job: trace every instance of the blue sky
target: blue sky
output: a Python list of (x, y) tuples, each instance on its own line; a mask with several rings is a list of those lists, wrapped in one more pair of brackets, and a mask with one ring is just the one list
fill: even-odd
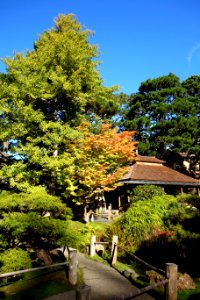
[[(200, 66), (200, 0), (194, 0), (75, 0), (2, 0), (0, 4), (0, 57), (13, 56), (14, 51), (18, 52), (31, 50), (34, 42), (42, 32), (52, 27), (55, 17), (62, 13), (66, 14), (71, 13), (75, 14), (80, 22), (96, 33), (90, 42), (99, 45), (101, 63), (100, 68), (100, 72), (106, 86), (118, 84), (123, 92), (129, 94), (137, 91), (141, 82), (149, 78), (154, 78), (172, 72), (183, 80), (194, 74), (199, 74)], [(4, 65), (0, 62), (0, 73), (5, 71)]]

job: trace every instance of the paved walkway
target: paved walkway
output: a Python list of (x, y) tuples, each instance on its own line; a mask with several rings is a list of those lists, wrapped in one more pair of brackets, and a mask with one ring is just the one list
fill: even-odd
[(67, 291), (69, 292), (65, 292), (55, 295), (51, 296), (47, 298), (41, 299), (44, 300), (76, 300), (76, 291)]
[[(86, 257), (84, 254), (78, 253), (78, 262), (79, 266), (83, 273), (84, 279), (85, 284), (91, 286), (91, 300), (109, 300), (113, 299), (113, 296), (126, 296), (132, 292), (138, 289), (132, 285), (127, 279), (114, 269), (106, 265), (92, 260)], [(156, 300), (148, 294), (144, 294), (133, 299), (138, 300)]]

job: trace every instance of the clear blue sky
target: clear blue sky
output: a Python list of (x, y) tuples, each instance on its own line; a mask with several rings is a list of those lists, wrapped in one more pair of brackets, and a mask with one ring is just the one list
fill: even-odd
[[(115, 84), (120, 85), (122, 92), (129, 94), (137, 91), (140, 83), (146, 79), (166, 75), (170, 72), (175, 74), (183, 80), (194, 74), (199, 74), (200, 68), (200, 0), (2, 0), (0, 4), (0, 57), (13, 56), (14, 51), (19, 52), (27, 49), (31, 50), (34, 42), (43, 31), (52, 27), (55, 17), (62, 13), (66, 14), (71, 13), (75, 14), (80, 22), (96, 33), (90, 41), (99, 45), (101, 63), (100, 68), (101, 75), (104, 80), (104, 85), (109, 86)], [(5, 71), (4, 65), (0, 62), (0, 73)]]

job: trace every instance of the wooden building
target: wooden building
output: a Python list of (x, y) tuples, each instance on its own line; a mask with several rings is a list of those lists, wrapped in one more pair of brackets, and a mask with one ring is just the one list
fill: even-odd
[(167, 167), (164, 165), (165, 161), (152, 157), (137, 155), (137, 158), (133, 165), (130, 168), (129, 172), (126, 174), (119, 180), (120, 186), (115, 189), (115, 190), (105, 194), (106, 199), (106, 203), (112, 203), (112, 209), (119, 209), (121, 206), (128, 205), (129, 201), (128, 195), (130, 190), (132, 190), (135, 186), (139, 185), (150, 184), (157, 185), (163, 187), (168, 194), (174, 194), (186, 192), (192, 192), (200, 195), (200, 184), (199, 180), (198, 180)]

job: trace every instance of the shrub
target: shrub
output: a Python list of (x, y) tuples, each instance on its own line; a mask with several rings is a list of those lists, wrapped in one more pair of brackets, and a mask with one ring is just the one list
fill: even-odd
[[(68, 229), (68, 223), (72, 216), (71, 209), (67, 208), (66, 206), (59, 197), (53, 196), (48, 194), (44, 187), (39, 186), (35, 187), (31, 187), (27, 192), (20, 192), (20, 193), (4, 191), (0, 191), (0, 216), (1, 220), (0, 225), (0, 251), (3, 251), (7, 249), (5, 253), (19, 256), (19, 260), (22, 261), (25, 257), (25, 266), (27, 255), (16, 252), (18, 248), (22, 248), (23, 250), (35, 252), (39, 249), (43, 249), (48, 252), (59, 245), (65, 245), (72, 240), (71, 233)], [(7, 268), (8, 264), (3, 262), (4, 271), (8, 272)], [(12, 252), (8, 252), (10, 247)]]
[(179, 201), (189, 206), (197, 209), (200, 210), (200, 197), (198, 195), (190, 194), (184, 194), (177, 196), (178, 201)]
[(0, 271), (1, 273), (10, 272), (16, 271), (24, 269), (31, 268), (31, 260), (28, 254), (28, 253), (21, 249), (10, 249), (8, 250), (7, 250), (1, 254), (0, 263), (1, 264)]
[(90, 241), (91, 235), (95, 235), (97, 239), (97, 241), (101, 241), (106, 239), (106, 230), (109, 225), (108, 223), (101, 223), (91, 222), (84, 224), (80, 222), (76, 221), (70, 221), (69, 220), (67, 233), (68, 239), (67, 238), (68, 243), (66, 243), (72, 247), (76, 248), (81, 251), (84, 251), (86, 246), (90, 244)]
[(110, 232), (112, 234), (118, 234), (121, 245), (128, 247), (135, 251), (142, 241), (148, 239), (154, 231), (156, 227), (158, 229), (165, 229), (165, 221), (168, 217), (172, 209), (177, 206), (177, 201), (175, 197), (167, 195), (161, 196), (155, 196), (150, 200), (133, 202), (130, 208), (124, 213), (111, 225)]
[(166, 194), (164, 190), (164, 188), (158, 186), (152, 185), (140, 185), (142, 186), (138, 186), (133, 189), (130, 194), (130, 198), (131, 202), (133, 202), (141, 200), (149, 200), (153, 198), (155, 196), (162, 196)]

